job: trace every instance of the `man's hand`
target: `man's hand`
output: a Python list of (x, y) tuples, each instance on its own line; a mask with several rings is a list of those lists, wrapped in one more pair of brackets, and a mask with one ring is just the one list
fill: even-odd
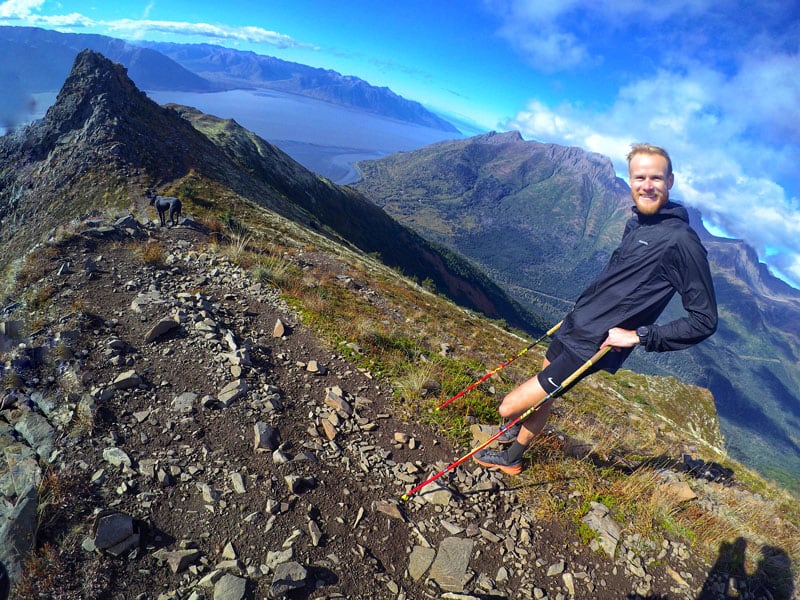
[(640, 340), (635, 330), (628, 330), (616, 327), (608, 330), (608, 335), (604, 342), (601, 344), (601, 348), (608, 346), (612, 347), (616, 350), (635, 346), (639, 344)]

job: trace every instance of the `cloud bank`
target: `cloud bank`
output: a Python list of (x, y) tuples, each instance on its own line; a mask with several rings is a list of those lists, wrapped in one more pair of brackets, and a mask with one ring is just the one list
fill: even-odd
[[(8, 0), (0, 4), (0, 19), (10, 21), (24, 21), (27, 25), (57, 28), (102, 28), (110, 35), (124, 36), (130, 39), (140, 39), (151, 33), (164, 33), (174, 36), (199, 37), (209, 41), (243, 42), (265, 44), (280, 48), (313, 48), (313, 46), (299, 42), (287, 35), (253, 26), (234, 27), (204, 23), (139, 19), (95, 20), (80, 14), (74, 13), (66, 15), (43, 15), (39, 13), (46, 0)], [(144, 9), (144, 14), (148, 15), (153, 7), (151, 3)]]

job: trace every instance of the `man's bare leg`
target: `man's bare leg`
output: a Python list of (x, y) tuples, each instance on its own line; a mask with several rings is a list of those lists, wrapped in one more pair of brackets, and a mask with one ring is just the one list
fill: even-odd
[[(548, 419), (554, 400), (552, 398), (541, 404), (533, 414), (523, 421), (515, 442), (506, 450), (499, 452), (491, 450), (484, 450), (481, 454), (474, 457), (475, 461), (484, 466), (498, 468), (506, 473), (514, 475), (519, 474), (522, 468), (521, 457), (537, 435), (542, 431)], [(513, 420), (546, 398), (547, 393), (539, 383), (538, 378), (535, 376), (515, 388), (504, 398), (498, 410), (500, 415), (506, 420)], [(550, 363), (545, 359), (543, 369)]]
[[(536, 375), (522, 384), (513, 389), (503, 400), (498, 410), (501, 417), (508, 421), (512, 420), (540, 402), (547, 396), (547, 392), (543, 389)], [(517, 441), (526, 447), (530, 445), (535, 437), (542, 431), (548, 419), (554, 400), (551, 398), (540, 406), (535, 412), (522, 423), (522, 427), (517, 437)], [(542, 371), (550, 364), (548, 360), (543, 360)]]

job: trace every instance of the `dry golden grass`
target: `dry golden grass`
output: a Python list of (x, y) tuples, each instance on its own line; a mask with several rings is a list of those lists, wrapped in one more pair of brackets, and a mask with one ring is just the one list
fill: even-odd
[(59, 249), (54, 246), (46, 245), (41, 245), (26, 255), (20, 267), (15, 276), (15, 281), (17, 289), (21, 289), (29, 286), (43, 279), (44, 277), (57, 268), (57, 260), (60, 254)]
[(150, 240), (140, 247), (139, 253), (142, 260), (145, 265), (161, 268), (164, 264), (165, 248), (161, 242), (154, 240)]
[(423, 362), (422, 364), (416, 363), (410, 363), (408, 367), (399, 377), (394, 380), (393, 385), (396, 392), (402, 399), (404, 403), (408, 403), (412, 405), (422, 402), (428, 394), (431, 387), (431, 382), (438, 378), (439, 370), (433, 362)]

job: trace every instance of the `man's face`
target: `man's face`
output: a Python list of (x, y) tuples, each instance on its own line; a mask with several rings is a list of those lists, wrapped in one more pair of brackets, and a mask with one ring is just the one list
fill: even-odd
[(639, 153), (632, 157), (629, 166), (629, 172), (631, 192), (634, 203), (642, 215), (653, 215), (669, 201), (669, 192), (675, 179), (672, 174), (667, 174), (667, 161), (663, 156), (656, 154)]

